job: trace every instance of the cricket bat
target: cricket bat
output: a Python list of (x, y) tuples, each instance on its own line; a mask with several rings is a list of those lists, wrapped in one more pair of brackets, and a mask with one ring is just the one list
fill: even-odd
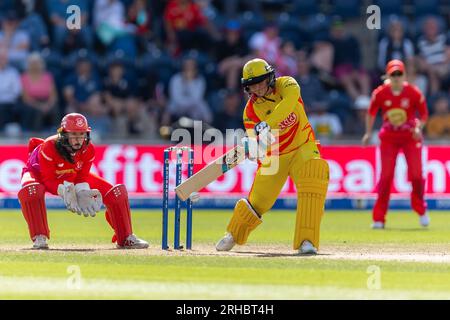
[(232, 169), (242, 162), (245, 158), (245, 150), (244, 146), (239, 145), (237, 146), (209, 164), (176, 187), (175, 191), (178, 197), (183, 201), (187, 200), (193, 192), (197, 192), (221, 176), (228, 171)]

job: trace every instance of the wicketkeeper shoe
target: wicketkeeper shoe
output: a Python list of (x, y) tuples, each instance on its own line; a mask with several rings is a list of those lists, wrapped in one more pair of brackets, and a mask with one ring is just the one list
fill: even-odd
[(227, 233), (216, 245), (216, 250), (219, 251), (229, 251), (234, 247), (235, 243), (235, 242), (232, 235), (229, 233)]
[(299, 250), (299, 254), (305, 255), (310, 254), (310, 255), (317, 254), (317, 250), (310, 241), (306, 240), (301, 244), (301, 246)]
[(133, 234), (132, 234), (128, 236), (123, 246), (117, 245), (117, 248), (124, 249), (145, 249), (149, 247), (149, 243), (143, 240), (138, 238)]
[(375, 221), (377, 222), (373, 222), (372, 227), (372, 229), (384, 229), (384, 224), (383, 222)]
[(428, 214), (426, 212), (424, 215), (420, 216), (420, 223), (422, 227), (426, 227), (429, 226), (430, 222), (430, 218)]
[(48, 249), (47, 238), (45, 235), (36, 235), (33, 242), (33, 249)]

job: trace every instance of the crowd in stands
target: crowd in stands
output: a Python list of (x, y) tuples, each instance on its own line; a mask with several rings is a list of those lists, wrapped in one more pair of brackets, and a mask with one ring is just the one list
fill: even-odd
[[(381, 30), (367, 30), (365, 8), (369, 1), (250, 0), (1, 0), (0, 6), (0, 131), (2, 136), (15, 137), (29, 134), (54, 132), (62, 115), (68, 112), (80, 112), (86, 115), (98, 137), (132, 138), (137, 137), (152, 139), (166, 138), (183, 117), (198, 120), (222, 131), (242, 127), (242, 111), (247, 97), (240, 86), (241, 71), (245, 62), (254, 57), (266, 59), (276, 70), (277, 76), (290, 75), (298, 79), (307, 113), (318, 137), (325, 143), (344, 137), (360, 138), (364, 132), (364, 120), (372, 90), (381, 83), (385, 65), (391, 59), (401, 59), (406, 63), (408, 81), (418, 86), (427, 98), (430, 116), (426, 129), (427, 138), (442, 139), (450, 136), (450, 112), (449, 107), (450, 85), (450, 8), (435, 0), (371, 1), (381, 6), (382, 20)], [(363, 45), (355, 30), (363, 34), (376, 33), (372, 67), (366, 64), (363, 55)], [(71, 5), (76, 5), (81, 14), (67, 9)]]

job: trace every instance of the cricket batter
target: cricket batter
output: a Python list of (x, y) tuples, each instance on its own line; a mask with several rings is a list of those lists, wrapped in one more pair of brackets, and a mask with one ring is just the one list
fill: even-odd
[(422, 168), (421, 153), (423, 141), (422, 130), (428, 118), (428, 111), (424, 97), (417, 87), (405, 81), (405, 68), (403, 62), (399, 60), (390, 60), (386, 67), (386, 82), (373, 91), (370, 105), (366, 120), (366, 132), (362, 139), (362, 144), (367, 145), (371, 138), (374, 123), (377, 112), (381, 109), (383, 123), (379, 133), (381, 160), (381, 175), (378, 184), (378, 197), (373, 210), (373, 229), (383, 229), (385, 224), (397, 156), (400, 150), (404, 152), (408, 167), (408, 177), (412, 184), (411, 203), (413, 209), (420, 216), (420, 224), (425, 227), (429, 225), (430, 219), (426, 212), (426, 204), (424, 200), (424, 179), (422, 175)]
[(22, 187), (18, 195), (24, 217), (28, 225), (30, 235), (35, 249), (48, 249), (47, 241), (50, 237), (50, 232), (47, 221), (47, 215), (45, 203), (45, 192), (60, 196), (69, 210), (85, 216), (95, 216), (103, 202), (106, 208), (106, 219), (115, 232), (112, 242), (117, 242), (117, 248), (134, 249), (148, 248), (148, 242), (137, 238), (132, 232), (132, 228), (129, 203), (127, 191), (124, 185), (118, 185), (114, 186), (100, 177), (90, 172), (91, 165), (95, 157), (95, 150), (93, 145), (90, 141), (90, 128), (85, 117), (78, 113), (70, 113), (63, 118), (56, 135), (51, 136), (44, 140), (37, 138), (31, 138), (29, 144), (29, 158), (23, 170), (21, 182)]
[[(258, 167), (248, 199), (241, 199), (236, 203), (233, 214), (227, 228), (227, 233), (216, 245), (217, 251), (230, 251), (235, 244), (242, 245), (246, 243), (250, 232), (262, 223), (262, 215), (271, 209), (288, 177), (292, 178), (296, 186), (298, 198), (296, 222), (294, 233), (293, 248), (301, 254), (316, 254), (319, 247), (320, 224), (324, 211), (324, 207), (329, 178), (329, 169), (328, 164), (325, 160), (321, 159), (312, 128), (308, 122), (300, 92), (300, 87), (294, 78), (287, 76), (276, 78), (274, 68), (262, 59), (254, 59), (247, 62), (243, 68), (242, 87), (250, 95), (244, 111), (243, 118), (248, 137), (248, 146), (249, 158), (258, 160)], [(272, 173), (269, 167), (274, 163), (278, 163), (277, 170)], [(271, 145), (271, 135), (275, 136), (274, 140), (279, 142)]]

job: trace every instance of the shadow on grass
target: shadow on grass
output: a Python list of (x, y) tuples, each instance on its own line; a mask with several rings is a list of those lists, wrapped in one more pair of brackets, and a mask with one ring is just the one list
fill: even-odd
[(293, 257), (306, 258), (318, 256), (328, 256), (333, 254), (320, 253), (316, 254), (300, 254), (293, 252), (295, 253), (267, 253), (251, 251), (232, 251), (239, 254), (245, 254), (252, 255), (256, 257), (271, 257), (269, 258), (276, 257)]
[(383, 229), (386, 231), (395, 231), (410, 232), (414, 232), (421, 231), (425, 232), (429, 230), (426, 228), (417, 227), (415, 228), (403, 228), (395, 227), (393, 228), (391, 227)]

